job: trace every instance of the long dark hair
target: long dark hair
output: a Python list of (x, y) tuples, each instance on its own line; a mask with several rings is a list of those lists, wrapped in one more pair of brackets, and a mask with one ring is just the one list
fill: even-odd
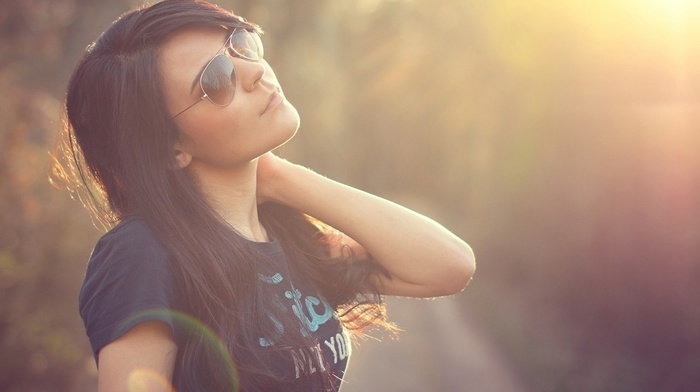
[[(258, 346), (259, 336), (278, 336), (277, 328), (267, 319), (263, 310), (270, 306), (257, 277), (256, 264), (267, 262), (216, 213), (187, 173), (177, 169), (173, 147), (179, 136), (179, 131), (165, 105), (164, 88), (158, 65), (160, 48), (172, 34), (184, 28), (198, 26), (230, 29), (243, 28), (260, 32), (259, 27), (221, 8), (199, 0), (168, 0), (124, 14), (87, 49), (70, 79), (65, 104), (66, 117), (63, 144), (54, 166), (54, 178), (66, 180), (100, 221), (109, 226), (129, 216), (141, 218), (170, 252), (178, 286), (182, 290), (183, 312), (202, 323), (217, 336), (223, 350), (235, 358), (245, 352), (247, 361), (235, 363), (243, 386), (261, 386), (275, 378), (266, 355)], [(347, 329), (357, 332), (370, 325), (392, 326), (386, 321), (382, 300), (369, 276), (383, 272), (369, 257), (347, 262), (356, 256), (349, 252), (340, 258), (332, 258), (329, 249), (337, 239), (322, 223), (288, 207), (269, 203), (260, 207), (260, 218), (268, 233), (279, 241), (288, 257), (293, 279), (305, 279), (323, 294), (330, 304), (338, 309), (339, 317)], [(178, 348), (174, 383), (180, 391), (194, 391), (205, 385), (201, 370), (205, 369), (208, 385), (220, 390), (231, 389), (230, 371), (216, 350), (211, 349), (202, 333), (191, 333)], [(287, 347), (311, 347), (316, 344), (299, 332), (283, 337)], [(280, 316), (285, 331), (299, 331), (299, 322), (292, 313)]]

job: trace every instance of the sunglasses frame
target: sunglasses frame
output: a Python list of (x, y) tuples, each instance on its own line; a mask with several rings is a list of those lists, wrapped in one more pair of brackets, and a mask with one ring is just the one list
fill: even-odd
[[(228, 37), (224, 44), (202, 69), (202, 71), (199, 76), (199, 86), (203, 95), (196, 101), (170, 118), (174, 119), (197, 104), (205, 99), (209, 100), (214, 105), (220, 107), (228, 106), (232, 102), (235, 95), (236, 85), (236, 72), (235, 65), (233, 61), (233, 57), (239, 58), (253, 62), (258, 62), (262, 60), (264, 55), (264, 50), (260, 36), (257, 32), (241, 28), (235, 28)], [(204, 88), (203, 81), (204, 75), (211, 64), (220, 56), (226, 57), (231, 63), (232, 70), (230, 76), (233, 86), (233, 92), (229, 101), (225, 104), (221, 104), (214, 102)], [(236, 33), (239, 33), (253, 36), (257, 42), (258, 50), (255, 57), (251, 57), (241, 53), (233, 46), (233, 38)], [(224, 49), (224, 54), (219, 53)]]

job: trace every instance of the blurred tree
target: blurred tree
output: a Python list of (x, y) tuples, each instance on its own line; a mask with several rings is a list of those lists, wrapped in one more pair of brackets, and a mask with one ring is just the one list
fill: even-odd
[(91, 389), (86, 369), (88, 349), (76, 307), (77, 293), (89, 251), (87, 244), (94, 242), (95, 232), (79, 205), (69, 200), (68, 194), (49, 188), (47, 181), (49, 156), (60, 122), (61, 96), (71, 65), (89, 41), (83, 30), (90, 24), (114, 18), (115, 14), (106, 6), (96, 13), (90, 2), (61, 0), (57, 1), (5, 1), (0, 17), (0, 88), (5, 94), (0, 111), (0, 259), (0, 358), (0, 391), (71, 391)]
[[(573, 2), (499, 0), (490, 2), (371, 0), (232, 0), (219, 2), (265, 28), (266, 56), (303, 119), (300, 133), (281, 153), (340, 180), (404, 202), (435, 217), (473, 244), (481, 264), (474, 283), (460, 300), (465, 312), (484, 327), (484, 340), (493, 341), (522, 379), (524, 390), (556, 390), (677, 391), (700, 383), (700, 310), (695, 303), (700, 294), (700, 160), (696, 152), (700, 114), (692, 104), (700, 98), (700, 50), (691, 38), (700, 33), (691, 12), (651, 11), (632, 0)], [(0, 115), (0, 324), (0, 391), (93, 391), (94, 365), (76, 308), (76, 298), (89, 252), (99, 234), (77, 202), (46, 184), (49, 154), (60, 125), (61, 100), (68, 76), (85, 47), (119, 15), (141, 1), (37, 0), (5, 0), (0, 15), (0, 90), (5, 93)]]

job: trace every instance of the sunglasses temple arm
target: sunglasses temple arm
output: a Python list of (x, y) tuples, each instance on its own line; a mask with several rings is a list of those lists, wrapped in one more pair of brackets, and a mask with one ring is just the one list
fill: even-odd
[(206, 94), (204, 94), (201, 98), (181, 111), (175, 115), (170, 118), (173, 119), (174, 119), (197, 104), (209, 96)]

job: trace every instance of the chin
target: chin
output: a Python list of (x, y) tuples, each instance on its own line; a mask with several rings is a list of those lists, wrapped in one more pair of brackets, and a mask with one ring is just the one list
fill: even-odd
[(288, 111), (281, 116), (278, 116), (271, 130), (274, 132), (268, 134), (270, 144), (268, 145), (271, 151), (285, 144), (295, 136), (300, 126), (300, 118), (295, 109), (292, 106), (292, 110)]
[(296, 134), (298, 130), (299, 126), (299, 122), (297, 122), (295, 126), (291, 127), (289, 127), (289, 132), (285, 133), (285, 137), (283, 141), (279, 145), (278, 147), (283, 145), (285, 144), (293, 138)]
[(285, 108), (286, 110), (284, 122), (285, 122), (284, 127), (288, 136), (285, 142), (289, 140), (294, 137), (298, 130), (300, 126), (300, 117), (295, 107), (285, 100)]

